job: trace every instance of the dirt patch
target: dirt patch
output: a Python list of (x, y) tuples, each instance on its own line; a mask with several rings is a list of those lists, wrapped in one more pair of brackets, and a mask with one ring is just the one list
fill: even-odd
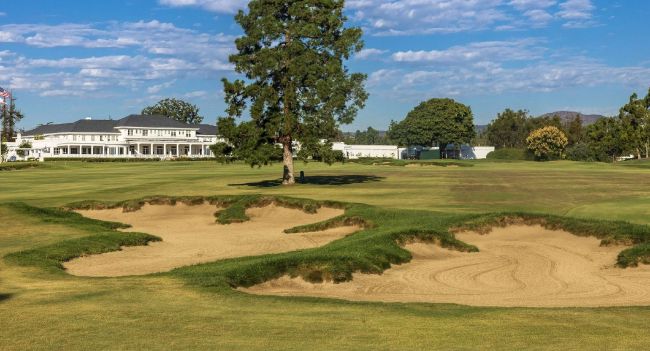
[(463, 253), (444, 249), (434, 245), (418, 243), (406, 245), (406, 249), (413, 253), (413, 260), (407, 264), (396, 266), (379, 275), (355, 274), (351, 282), (336, 284), (331, 283), (315, 284), (308, 283), (299, 278), (284, 277), (242, 290), (256, 294), (295, 295), (339, 298), (351, 300), (369, 300), (373, 301), (453, 303), (480, 306), (561, 307), (629, 306), (650, 305), (650, 266), (627, 269), (615, 268), (614, 264), (621, 247), (601, 247), (599, 239), (576, 236), (564, 231), (551, 231), (538, 226), (513, 225), (505, 228), (496, 228), (486, 235), (470, 232), (459, 233), (456, 238), (479, 247), (480, 253)]
[(136, 212), (124, 212), (120, 209), (77, 211), (85, 216), (96, 219), (126, 223), (133, 226), (125, 231), (143, 232), (161, 237), (163, 241), (151, 243), (147, 246), (125, 247), (118, 251), (78, 258), (63, 264), (70, 274), (82, 276), (115, 276), (140, 275), (168, 271), (174, 268), (229, 258), (284, 252), (321, 246), (359, 230), (359, 226), (346, 226), (315, 232), (292, 234), (283, 233), (284, 229), (326, 220), (344, 214), (342, 209), (322, 208), (315, 214), (309, 214), (297, 209), (290, 209), (273, 205), (260, 208), (252, 208), (247, 210), (250, 221), (225, 225), (215, 223), (214, 213), (219, 209), (207, 204), (192, 206), (177, 204), (176, 206), (162, 205), (146, 205)]

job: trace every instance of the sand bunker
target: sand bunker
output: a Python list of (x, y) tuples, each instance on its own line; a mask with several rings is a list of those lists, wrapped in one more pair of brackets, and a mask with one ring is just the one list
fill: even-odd
[(331, 283), (315, 284), (308, 283), (299, 278), (293, 279), (285, 277), (242, 290), (257, 294), (292, 295), (313, 296), (372, 301), (454, 303), (481, 306), (529, 306), (533, 307), (612, 306), (650, 305), (650, 266), (624, 269), (613, 267), (621, 247), (601, 247), (598, 239), (587, 237), (579, 237), (563, 231), (551, 231), (538, 226), (511, 226), (506, 228), (496, 228), (489, 234), (485, 235), (469, 232), (457, 234), (457, 238), (480, 248), (480, 253), (464, 253), (443, 249), (435, 245), (418, 243), (405, 246), (413, 253), (413, 260), (407, 264), (396, 266), (379, 275), (355, 274), (351, 282), (336, 284)]
[(122, 209), (79, 211), (84, 216), (96, 219), (130, 224), (132, 227), (126, 230), (147, 233), (161, 237), (163, 241), (151, 243), (147, 246), (125, 247), (120, 251), (78, 258), (63, 264), (70, 274), (82, 276), (115, 276), (138, 275), (167, 271), (177, 267), (208, 262), (221, 259), (284, 252), (321, 246), (359, 230), (356, 226), (339, 227), (318, 232), (291, 234), (283, 233), (284, 229), (326, 220), (344, 214), (342, 209), (322, 208), (315, 214), (309, 214), (302, 211), (272, 205), (261, 208), (252, 208), (247, 210), (250, 221), (225, 225), (215, 223), (214, 213), (219, 209), (209, 204), (192, 206), (177, 204), (176, 206), (160, 205), (145, 205), (140, 211), (123, 213)]

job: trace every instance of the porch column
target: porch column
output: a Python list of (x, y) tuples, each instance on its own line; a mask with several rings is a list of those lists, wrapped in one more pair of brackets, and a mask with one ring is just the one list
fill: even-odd
[(140, 155), (141, 153), (140, 143), (137, 143), (136, 146), (137, 147), (136, 151), (136, 155)]
[(165, 142), (163, 145), (163, 154), (166, 158), (167, 154), (167, 145)]
[(188, 156), (191, 157), (192, 155), (192, 145), (190, 142), (188, 149)]
[(180, 155), (180, 144), (176, 144), (176, 156), (179, 157)]
[(154, 144), (152, 143), (151, 142), (150, 147), (149, 154), (152, 155), (154, 154), (153, 150)]
[(71, 149), (69, 144), (67, 147), (67, 155), (69, 156), (71, 153)]

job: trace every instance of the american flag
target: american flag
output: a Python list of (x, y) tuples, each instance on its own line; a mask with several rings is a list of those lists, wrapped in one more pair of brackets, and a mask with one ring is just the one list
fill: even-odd
[(5, 98), (7, 98), (11, 96), (11, 94), (10, 92), (6, 90), (1, 87), (0, 88), (0, 97)]

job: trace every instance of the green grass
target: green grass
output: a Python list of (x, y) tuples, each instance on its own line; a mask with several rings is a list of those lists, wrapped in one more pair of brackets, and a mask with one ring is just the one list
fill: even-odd
[[(645, 241), (647, 229), (650, 174), (646, 168), (593, 163), (466, 161), (473, 167), (391, 167), (368, 164), (325, 165), (314, 163), (297, 167), (320, 181), (290, 187), (274, 186), (280, 166), (258, 169), (236, 164), (227, 166), (209, 162), (107, 164), (72, 162), (47, 163), (42, 167), (0, 173), (0, 256), (9, 256), (0, 262), (0, 349), (217, 349), (314, 350), (475, 349), (642, 349), (648, 344), (647, 325), (650, 308), (483, 308), (452, 305), (418, 304), (362, 303), (312, 298), (291, 298), (252, 296), (233, 291), (230, 286), (247, 285), (285, 273), (305, 276), (309, 279), (348, 279), (351, 271), (379, 272), (391, 264), (408, 260), (411, 255), (395, 243), (411, 239), (435, 240), (467, 250), (449, 234), (449, 228), (462, 226), (479, 229), (489, 225), (507, 223), (515, 217), (607, 241), (629, 241), (639, 245), (621, 253), (627, 264), (647, 260), (649, 250)], [(74, 206), (120, 206), (133, 211), (145, 201), (207, 201), (222, 201), (229, 209), (218, 214), (226, 220), (246, 220), (244, 209), (273, 199), (308, 211), (328, 200), (347, 208), (344, 217), (295, 229), (289, 232), (329, 227), (345, 221), (364, 224), (364, 231), (324, 247), (283, 254), (234, 259), (177, 269), (169, 273), (138, 277), (108, 278), (81, 278), (62, 274), (56, 263), (78, 254), (112, 250), (131, 234), (115, 233), (118, 224), (94, 221), (64, 211), (42, 207), (61, 207), (77, 201)], [(145, 235), (134, 240), (155, 240)]]
[(390, 158), (361, 158), (349, 160), (346, 162), (366, 165), (381, 166), (405, 166), (409, 165), (432, 166), (447, 167), (451, 166), (464, 167), (469, 167), (473, 166), (473, 164), (465, 162), (453, 160), (401, 160)]

